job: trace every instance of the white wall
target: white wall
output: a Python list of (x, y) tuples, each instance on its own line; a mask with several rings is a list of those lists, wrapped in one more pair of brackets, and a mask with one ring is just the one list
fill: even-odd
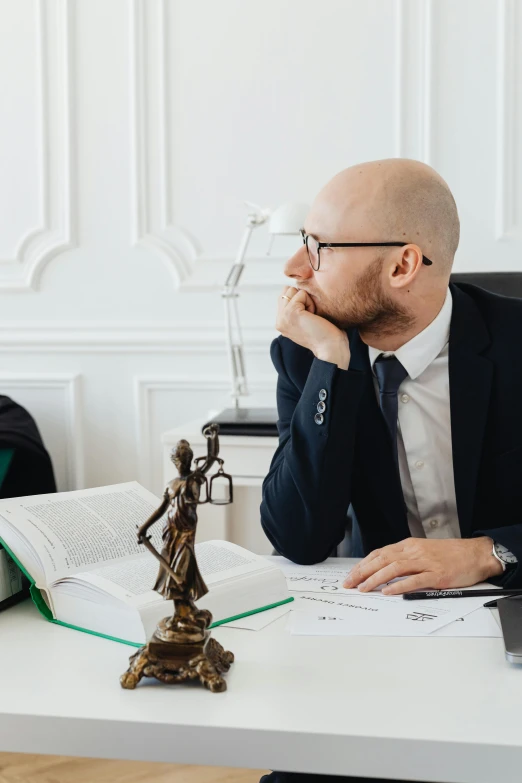
[[(139, 478), (161, 489), (159, 433), (228, 402), (220, 287), (240, 239), (245, 213), (243, 199), (274, 206), (287, 200), (309, 201), (336, 171), (358, 161), (400, 155), (426, 160), (440, 171), (454, 191), (462, 218), (462, 240), (456, 270), (520, 270), (522, 241), (522, 55), (514, 43), (522, 37), (522, 7), (516, 0), (127, 0), (0, 0), (0, 390), (27, 405), (36, 417), (53, 454), (61, 489)], [(275, 378), (268, 355), (283, 258), (292, 248), (280, 239), (270, 260), (264, 257), (268, 237), (262, 228), (254, 239), (241, 301), (254, 403), (272, 404)], [(139, 451), (143, 449), (153, 470), (140, 470)]]

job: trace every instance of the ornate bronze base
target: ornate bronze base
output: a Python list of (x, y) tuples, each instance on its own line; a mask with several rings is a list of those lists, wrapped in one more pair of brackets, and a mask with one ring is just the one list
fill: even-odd
[(163, 641), (155, 632), (150, 642), (136, 652), (130, 659), (130, 666), (120, 679), (122, 687), (128, 689), (134, 689), (143, 677), (153, 677), (166, 684), (175, 684), (197, 679), (212, 692), (224, 692), (228, 686), (221, 674), (228, 671), (234, 660), (234, 654), (226, 650), (214, 639), (210, 637), (210, 632), (206, 631), (202, 640), (193, 643), (183, 644)]

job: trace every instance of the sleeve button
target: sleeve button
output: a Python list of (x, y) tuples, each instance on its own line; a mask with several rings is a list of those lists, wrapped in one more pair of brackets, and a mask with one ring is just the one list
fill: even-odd
[(325, 402), (321, 401), (317, 403), (317, 409), (318, 413), (322, 414), (326, 410), (326, 406)]
[(321, 389), (319, 392), (319, 400), (322, 401), (326, 400), (327, 396), (327, 392), (325, 389)]
[(314, 420), (317, 425), (319, 425), (323, 424), (324, 418), (322, 414), (321, 413), (317, 413), (314, 417)]

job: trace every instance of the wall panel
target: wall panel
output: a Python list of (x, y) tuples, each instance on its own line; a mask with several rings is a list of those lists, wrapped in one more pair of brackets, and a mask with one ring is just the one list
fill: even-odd
[[(0, 87), (3, 97), (0, 131), (0, 390), (25, 403), (38, 420), (54, 459), (61, 489), (139, 478), (157, 492), (161, 489), (161, 431), (227, 404), (228, 371), (220, 290), (240, 241), (246, 217), (245, 199), (271, 207), (288, 200), (311, 202), (320, 187), (341, 168), (363, 160), (399, 155), (428, 161), (446, 177), (455, 194), (462, 220), (462, 241), (456, 261), (457, 270), (520, 270), (522, 254), (522, 99), (522, 59), (516, 43), (522, 38), (522, 12), (518, 0), (266, 0), (260, 6), (240, 0), (16, 0), (0, 0)], [(278, 239), (267, 257), (268, 235), (264, 227), (254, 234), (239, 299), (253, 394), (247, 402), (268, 404), (274, 400), (275, 376), (269, 356), (284, 259), (298, 247), (298, 239)]]

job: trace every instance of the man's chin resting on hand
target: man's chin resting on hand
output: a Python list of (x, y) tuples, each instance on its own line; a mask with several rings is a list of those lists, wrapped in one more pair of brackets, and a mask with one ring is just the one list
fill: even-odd
[[(345, 588), (357, 588), (363, 592), (371, 591), (382, 585), (386, 585), (382, 590), (383, 594), (394, 595), (417, 590), (458, 588), (470, 586), (503, 574), (502, 564), (492, 555), (493, 540), (485, 536), (471, 539), (430, 539), (408, 538), (396, 544), (389, 545), (373, 551), (351, 570), (344, 584)], [(388, 585), (386, 583), (403, 576), (400, 581)]]

